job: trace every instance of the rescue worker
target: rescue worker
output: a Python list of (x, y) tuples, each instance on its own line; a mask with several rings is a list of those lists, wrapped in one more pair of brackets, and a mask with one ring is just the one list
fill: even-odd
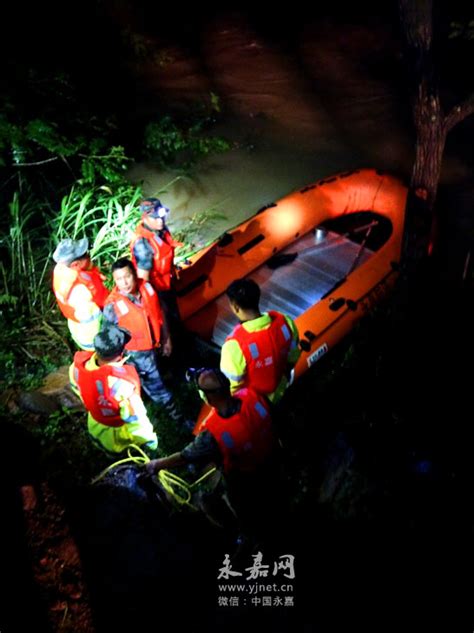
[(173, 239), (170, 232), (166, 225), (166, 219), (169, 213), (169, 209), (161, 204), (160, 200), (156, 198), (147, 198), (141, 202), (140, 209), (143, 213), (142, 218), (135, 229), (135, 233), (130, 244), (132, 260), (137, 270), (138, 277), (150, 282), (158, 293), (161, 305), (168, 317), (169, 321), (180, 321), (179, 310), (173, 285), (175, 275), (174, 258), (175, 247), (183, 245)]
[(254, 280), (241, 278), (233, 281), (226, 290), (231, 309), (240, 322), (226, 339), (221, 350), (220, 368), (230, 381), (232, 393), (244, 386), (250, 387), (259, 393), (264, 395), (273, 403), (277, 403), (283, 395), (289, 383), (291, 372), (300, 355), (298, 330), (290, 317), (271, 310), (262, 314), (259, 308), (260, 288)]
[(130, 332), (131, 338), (125, 347), (127, 351), (127, 362), (135, 367), (140, 378), (143, 389), (153, 402), (165, 407), (167, 413), (174, 421), (182, 421), (182, 417), (176, 407), (171, 394), (163, 383), (157, 363), (157, 351), (160, 347), (164, 356), (169, 356), (172, 350), (172, 346), (166, 318), (161, 309), (157, 294), (150, 282), (138, 279), (134, 264), (127, 258), (119, 258), (112, 266), (112, 273), (115, 286), (107, 299), (104, 309), (104, 320), (125, 328)]
[(218, 369), (203, 368), (199, 370), (187, 370), (192, 372), (190, 377), (199, 391), (201, 398), (213, 408), (197, 430), (197, 437), (180, 452), (149, 462), (146, 467), (149, 475), (161, 470), (190, 464), (203, 466), (213, 462), (219, 467), (223, 474), (230, 502), (240, 520), (243, 529), (249, 532), (249, 526), (258, 524), (269, 515), (266, 500), (270, 499), (268, 486), (274, 483), (274, 475), (271, 466), (276, 453), (277, 444), (272, 425), (268, 401), (250, 388), (245, 387), (231, 395), (229, 379)]
[(140, 394), (140, 382), (136, 369), (130, 365), (125, 365), (124, 348), (132, 337), (125, 329), (110, 324), (93, 338), (95, 353), (84, 351), (76, 352), (73, 363), (70, 368), (70, 380), (72, 389), (78, 394), (88, 412), (88, 430), (94, 441), (109, 453), (120, 453), (132, 444), (136, 444), (153, 451), (157, 450), (158, 440), (148, 416)]
[(100, 329), (102, 310), (107, 296), (109, 292), (104, 285), (105, 276), (101, 274), (97, 268), (92, 266), (88, 252), (88, 242), (87, 237), (79, 240), (65, 239), (60, 242), (53, 254), (53, 258), (56, 263), (53, 274), (53, 289), (59, 308), (67, 320), (69, 330), (73, 339), (80, 349), (93, 351), (93, 339)]

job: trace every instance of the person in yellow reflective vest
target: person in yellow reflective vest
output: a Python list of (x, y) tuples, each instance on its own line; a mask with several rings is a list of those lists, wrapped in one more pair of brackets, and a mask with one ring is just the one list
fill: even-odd
[(93, 338), (95, 352), (81, 351), (75, 354), (73, 363), (70, 368), (70, 381), (72, 389), (81, 399), (88, 412), (88, 431), (96, 443), (110, 453), (120, 453), (132, 444), (143, 446), (153, 452), (157, 449), (158, 441), (157, 436), (149, 419), (140, 394), (140, 382), (136, 369), (132, 366), (124, 364), (126, 359), (123, 354), (125, 345), (131, 338), (126, 329), (110, 324)]
[(288, 385), (292, 369), (300, 355), (298, 330), (290, 317), (271, 310), (262, 314), (259, 309), (260, 289), (255, 281), (243, 278), (234, 280), (226, 290), (231, 309), (240, 322), (228, 337), (222, 346), (220, 368), (230, 381), (232, 393), (243, 387), (250, 387), (260, 394), (264, 395), (273, 403), (279, 402)]
[(61, 241), (54, 252), (53, 258), (56, 263), (53, 274), (53, 289), (59, 308), (67, 320), (69, 330), (73, 339), (80, 349), (93, 351), (93, 339), (100, 329), (102, 310), (109, 292), (103, 284), (105, 278), (96, 267), (92, 267), (90, 258), (88, 254), (88, 242), (87, 237), (79, 240), (66, 239)]

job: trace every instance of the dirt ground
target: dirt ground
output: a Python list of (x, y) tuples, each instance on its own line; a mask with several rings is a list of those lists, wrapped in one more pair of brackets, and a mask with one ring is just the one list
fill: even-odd
[(89, 633), (94, 631), (92, 615), (79, 552), (68, 523), (65, 510), (58, 498), (47, 484), (43, 483), (40, 487), (37, 506), (26, 514), (27, 538), (31, 552), (34, 577), (40, 590), (42, 601), (48, 612), (53, 631), (74, 631), (80, 633)]

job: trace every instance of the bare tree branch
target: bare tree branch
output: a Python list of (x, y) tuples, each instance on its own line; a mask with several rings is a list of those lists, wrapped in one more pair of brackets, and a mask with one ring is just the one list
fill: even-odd
[(450, 131), (453, 127), (462, 121), (470, 115), (474, 113), (474, 93), (472, 93), (467, 99), (458, 105), (451, 109), (451, 111), (446, 115), (445, 120), (446, 132)]
[(40, 161), (28, 163), (22, 163), (14, 164), (11, 166), (16, 167), (25, 167), (36, 166), (48, 163), (55, 161), (59, 159), (59, 157), (54, 157)]
[(73, 176), (75, 176), (74, 172), (65, 156), (64, 155), (60, 155), (61, 160), (63, 161)]

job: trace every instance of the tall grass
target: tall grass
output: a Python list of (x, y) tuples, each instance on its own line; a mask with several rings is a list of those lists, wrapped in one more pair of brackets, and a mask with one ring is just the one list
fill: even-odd
[[(68, 195), (62, 199), (60, 209), (53, 223), (53, 230), (56, 241), (68, 238), (76, 239), (84, 237), (89, 238), (89, 249), (92, 259), (101, 267), (107, 268), (111, 262), (128, 253), (128, 247), (137, 224), (141, 217), (139, 203), (143, 195), (142, 186), (122, 185), (114, 191), (108, 185), (85, 191), (73, 188)], [(166, 192), (180, 177), (179, 175), (153, 195), (159, 196)]]
[(76, 239), (84, 237), (89, 238), (89, 251), (92, 257), (99, 265), (104, 266), (116, 259), (126, 251), (134, 229), (140, 217), (138, 206), (142, 193), (141, 186), (121, 188), (115, 193), (107, 185), (84, 192), (78, 191), (73, 187), (68, 195), (62, 199), (59, 212), (53, 222), (53, 232), (57, 242), (66, 238)]
[[(0, 229), (0, 246), (2, 253), (0, 264), (0, 315), (6, 310), (15, 310), (17, 316), (23, 315), (29, 318), (39, 316), (47, 319), (54, 305), (54, 298), (51, 290), (52, 254), (57, 243), (62, 239), (88, 237), (91, 257), (98, 265), (106, 270), (113, 261), (127, 253), (132, 234), (141, 216), (139, 202), (143, 195), (141, 187), (128, 185), (117, 188), (115, 192), (107, 186), (85, 190), (73, 188), (61, 201), (59, 212), (54, 216), (45, 204), (40, 208), (35, 198), (16, 191), (9, 205), (8, 227)], [(194, 214), (183, 227), (174, 232), (175, 238), (185, 243), (180, 250), (178, 259), (182, 259), (202, 246), (201, 240), (204, 229), (217, 220), (225, 219), (225, 215), (212, 208)], [(169, 183), (154, 195), (162, 195), (179, 177)]]
[[(11, 383), (17, 375), (28, 375), (24, 363), (26, 358), (40, 365), (47, 361), (49, 351), (58, 359), (72, 350), (65, 322), (56, 308), (52, 287), (53, 253), (57, 243), (64, 238), (76, 239), (86, 236), (89, 240), (91, 256), (104, 272), (108, 271), (111, 263), (128, 252), (131, 236), (140, 217), (139, 202), (143, 195), (141, 187), (124, 184), (114, 191), (107, 186), (85, 189), (79, 185), (63, 197), (58, 214), (54, 215), (48, 205), (23, 192), (15, 192), (8, 206), (7, 222), (0, 226), (0, 317), (3, 322), (0, 328), (0, 364), (3, 354), (11, 366)], [(196, 248), (196, 241), (205, 226), (214, 221), (225, 217), (213, 208), (193, 215), (175, 236), (185, 243), (181, 258)], [(177, 180), (173, 179), (166, 187), (155, 194), (159, 196)]]
[(0, 291), (0, 305), (14, 307), (18, 313), (25, 313), (29, 315), (36, 313), (44, 314), (51, 306), (53, 300), (52, 294), (46, 283), (48, 276), (48, 271), (52, 241), (50, 236), (43, 233), (42, 226), (38, 226), (38, 213), (41, 213), (31, 197), (27, 197), (23, 202), (20, 192), (16, 192), (8, 206), (9, 212), (9, 228), (0, 232), (0, 245), (5, 256), (0, 263), (1, 280)]

